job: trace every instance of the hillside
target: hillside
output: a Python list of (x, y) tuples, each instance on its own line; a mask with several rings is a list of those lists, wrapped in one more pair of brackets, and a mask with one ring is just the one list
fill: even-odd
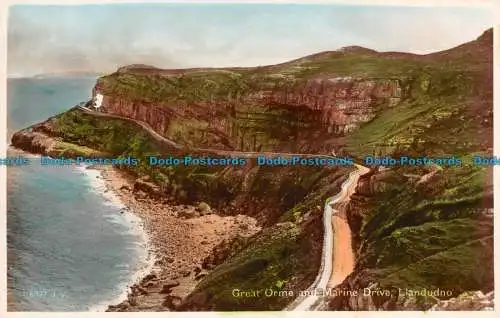
[[(14, 146), (37, 153), (72, 156), (76, 154), (143, 157), (155, 153), (187, 154), (205, 149), (288, 152), (329, 154), (332, 150), (358, 158), (366, 155), (453, 156), (469, 158), (474, 154), (492, 155), (493, 121), (493, 76), (492, 31), (488, 30), (476, 40), (445, 51), (424, 55), (375, 51), (358, 47), (316, 54), (281, 64), (251, 68), (164, 70), (145, 65), (131, 65), (98, 79), (92, 95), (103, 94), (102, 112), (145, 123), (161, 135), (187, 147), (181, 151), (159, 143), (141, 127), (131, 121), (93, 116), (78, 109), (73, 109), (15, 134), (12, 140)], [(457, 167), (395, 167), (376, 169), (362, 179), (348, 208), (347, 217), (354, 235), (354, 248), (357, 262), (355, 270), (340, 287), (358, 291), (370, 285), (389, 290), (435, 288), (450, 290), (449, 299), (468, 291), (491, 291), (493, 287), (493, 267), (492, 174), (489, 168), (465, 164)], [(327, 169), (290, 167), (198, 168), (172, 167), (158, 169), (142, 164), (129, 170), (139, 179), (148, 174), (158, 187), (156, 194), (183, 203), (207, 202), (223, 215), (243, 213), (257, 218), (264, 229), (252, 237), (224, 243), (215, 250), (213, 259), (207, 260), (206, 274), (184, 300), (152, 306), (152, 310), (275, 310), (283, 308), (292, 300), (284, 297), (236, 298), (230, 293), (234, 289), (254, 289), (303, 290), (314, 280), (321, 259), (322, 217), (321, 207), (325, 199), (336, 194), (350, 168)], [(332, 310), (403, 309), (428, 309), (438, 299), (393, 295), (389, 297), (336, 297), (326, 300)], [(129, 304), (118, 309), (133, 312), (134, 306)]]

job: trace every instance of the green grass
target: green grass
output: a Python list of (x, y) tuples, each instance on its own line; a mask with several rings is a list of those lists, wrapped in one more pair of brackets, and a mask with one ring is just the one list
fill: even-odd
[(469, 241), (452, 247), (431, 255), (390, 274), (379, 280), (382, 284), (394, 286), (405, 286), (412, 289), (417, 289), (422, 288), (448, 290), (452, 292), (455, 297), (464, 292), (470, 290), (491, 290), (493, 287), (493, 267), (492, 263), (493, 253), (492, 248), (493, 240), (493, 236), (491, 235), (478, 239)]
[[(243, 250), (227, 260), (198, 285), (193, 294), (204, 293), (208, 303), (213, 305), (212, 310), (247, 310), (251, 309), (266, 310), (279, 310), (291, 300), (284, 297), (264, 297), (264, 289), (282, 290), (288, 280), (299, 272), (303, 273), (308, 272), (314, 276), (314, 270), (306, 260), (309, 243), (305, 234), (301, 232), (300, 228), (290, 223), (284, 223), (265, 230), (249, 242)], [(254, 298), (236, 297), (231, 294), (234, 289), (245, 290), (262, 290), (262, 296)]]
[(87, 147), (108, 153), (114, 155), (128, 154), (129, 155), (146, 153), (155, 151), (159, 147), (150, 138), (150, 137), (140, 126), (117, 119), (103, 119), (89, 115), (77, 110), (70, 110), (53, 119), (56, 129), (55, 133), (64, 139), (65, 142)]
[[(487, 169), (478, 166), (464, 165), (442, 168), (433, 181), (419, 185), (417, 189), (413, 183), (399, 181), (399, 186), (392, 184), (381, 188), (368, 203), (370, 214), (364, 218), (360, 236), (362, 245), (358, 255), (358, 262), (363, 264), (364, 273), (387, 288), (391, 287), (415, 289), (442, 289), (451, 290), (454, 296), (468, 290), (487, 289), (492, 286), (492, 246), (493, 224), (492, 219), (481, 216), (481, 210), (490, 206), (484, 200), (488, 174)], [(393, 169), (392, 174), (401, 174), (408, 169), (402, 167)], [(468, 160), (473, 154), (469, 154), (464, 160)], [(412, 167), (413, 172), (420, 170)], [(428, 298), (427, 302), (434, 301)]]
[(109, 157), (111, 154), (104, 152), (100, 151), (84, 146), (76, 145), (68, 142), (58, 141), (55, 146), (52, 154), (50, 155), (54, 155), (66, 157), (74, 157), (78, 156), (93, 157)]
[(362, 54), (348, 54), (335, 58), (328, 58), (300, 63), (301, 69), (294, 75), (299, 78), (306, 78), (314, 76), (318, 74), (327, 73), (332, 73), (338, 76), (373, 77), (384, 78), (403, 75), (407, 76), (417, 72), (421, 69), (421, 64), (417, 62), (410, 62), (406, 60), (394, 60), (386, 58), (379, 58), (371, 56), (367, 56)]
[(144, 75), (120, 72), (99, 78), (99, 83), (102, 85), (104, 94), (111, 94), (126, 97), (131, 99), (157, 103), (167, 103), (186, 102), (190, 103), (205, 100), (210, 100), (214, 98), (228, 97), (246, 92), (249, 88), (245, 81), (241, 80), (241, 75), (235, 72), (221, 71), (214, 71), (210, 72), (197, 72), (182, 76), (173, 76), (165, 77)]
[[(198, 71), (175, 76), (139, 75), (132, 72), (118, 72), (98, 79), (104, 94), (182, 111), (188, 108), (197, 114), (188, 118), (174, 118), (166, 134), (187, 146), (214, 145), (222, 142), (208, 132), (208, 125), (214, 117), (203, 109), (207, 102), (217, 102), (230, 123), (227, 145), (241, 150), (298, 149), (316, 149), (325, 139), (323, 131), (316, 129), (314, 115), (281, 105), (261, 107), (255, 100), (245, 100), (251, 93), (263, 90), (281, 91), (303, 87), (308, 79), (345, 76), (378, 82), (397, 81), (400, 87), (409, 93), (395, 107), (387, 100), (379, 100), (374, 107), (377, 116), (346, 137), (346, 152), (357, 157), (369, 154), (423, 156), (462, 156), (465, 162), (475, 153), (487, 154), (484, 137), (490, 128), (482, 124), (484, 110), (476, 106), (479, 97), (489, 96), (480, 83), (485, 71), (473, 61), (461, 58), (438, 62), (383, 57), (371, 54), (331, 52), (268, 68)], [(492, 281), (492, 221), (478, 212), (485, 207), (484, 192), (490, 178), (486, 168), (465, 164), (458, 167), (441, 167), (430, 182), (418, 184), (403, 176), (408, 173), (422, 175), (430, 172), (429, 167), (397, 167), (388, 172), (386, 177), (375, 181), (373, 195), (354, 202), (352, 208), (361, 211), (359, 234), (355, 232), (358, 270), (354, 275), (364, 275), (388, 287), (452, 289), (455, 295), (465, 290), (488, 288)], [(152, 168), (142, 163), (134, 173), (151, 175), (167, 192), (188, 202), (204, 201), (223, 210), (232, 202), (238, 202), (240, 208), (264, 220), (265, 230), (236, 248), (228, 259), (200, 282), (194, 295), (204, 295), (206, 306), (220, 310), (253, 309), (280, 310), (290, 299), (283, 298), (234, 298), (231, 289), (306, 288), (317, 274), (322, 233), (321, 218), (325, 198), (337, 193), (347, 169), (337, 170), (270, 167), (245, 167), (242, 172), (236, 168), (202, 167)], [(75, 112), (68, 112), (56, 119), (57, 133), (65, 141), (59, 147), (67, 152), (88, 152), (90, 147), (113, 155), (143, 157), (158, 152), (159, 146), (138, 127), (122, 121), (98, 119)], [(484, 109), (492, 104), (486, 99)]]
[(184, 120), (179, 119), (170, 123), (167, 130), (166, 135), (176, 142), (188, 146), (195, 147), (206, 143), (208, 136), (206, 132), (207, 126), (208, 128), (208, 123), (194, 119)]
[(400, 227), (389, 235), (381, 239), (380, 244), (376, 244), (379, 249), (373, 251), (377, 255), (376, 267), (381, 268), (388, 266), (405, 266), (423, 259), (427, 257), (458, 246), (466, 242), (492, 235), (492, 228), (488, 225), (486, 221), (480, 221), (467, 218), (459, 218), (446, 221), (441, 221), (427, 222), (418, 226), (408, 226)]
[[(481, 142), (477, 136), (478, 129), (477, 122), (465, 119), (464, 114), (466, 110), (466, 97), (473, 93), (472, 79), (465, 70), (444, 69), (436, 66), (414, 74), (412, 80), (408, 82), (411, 87), (410, 96), (404, 100), (396, 107), (385, 108), (378, 112), (374, 119), (349, 136), (346, 149), (351, 153), (361, 155), (369, 153), (384, 154), (390, 154), (398, 152), (429, 153), (454, 153), (465, 154), (468, 150), (477, 148), (477, 144)], [(468, 140), (473, 144), (463, 144)]]
[[(451, 290), (454, 296), (468, 290), (487, 289), (492, 286), (492, 249), (491, 238), (493, 231), (492, 220), (482, 216), (480, 212), (489, 206), (484, 203), (484, 195), (490, 176), (487, 168), (470, 165), (473, 154), (488, 154), (481, 147), (485, 141), (481, 135), (488, 130), (479, 124), (479, 118), (472, 115), (469, 107), (476, 91), (473, 78), (475, 69), (468, 69), (456, 62), (443, 66), (435, 66), (413, 71), (411, 96), (396, 107), (382, 109), (375, 118), (348, 137), (347, 148), (349, 152), (360, 156), (371, 154), (398, 156), (402, 155), (435, 157), (446, 156), (460, 157), (464, 163), (460, 166), (442, 167), (428, 183), (418, 184), (402, 178), (405, 173), (423, 175), (432, 171), (427, 167), (393, 167), (385, 178), (375, 182), (375, 193), (363, 207), (371, 212), (364, 217), (359, 235), (360, 245), (358, 260), (364, 275), (388, 288), (431, 289), (437, 288)], [(421, 302), (431, 302), (435, 300), (428, 299)]]

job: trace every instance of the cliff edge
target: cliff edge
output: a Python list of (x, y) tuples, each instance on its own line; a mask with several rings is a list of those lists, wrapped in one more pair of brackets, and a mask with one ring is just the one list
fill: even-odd
[[(210, 149), (287, 152), (348, 154), (359, 159), (367, 155), (429, 157), (460, 157), (469, 162), (473, 155), (491, 156), (493, 132), (493, 64), (492, 31), (488, 30), (476, 40), (445, 51), (424, 55), (374, 51), (353, 47), (338, 51), (324, 52), (281, 64), (251, 68), (164, 70), (145, 65), (132, 65), (98, 79), (92, 96), (103, 95), (100, 113), (121, 117), (108, 118), (74, 109), (16, 133), (12, 140), (13, 146), (39, 153), (129, 156), (143, 158), (153, 153), (190, 154), (189, 149)], [(337, 295), (326, 297), (329, 310), (418, 310), (435, 308), (456, 302), (472, 291), (480, 291), (489, 298), (493, 287), (492, 170), (486, 166), (464, 164), (442, 168), (437, 172), (426, 166), (396, 166), (377, 168), (363, 177), (347, 209), (347, 216), (352, 232), (356, 263), (355, 269), (337, 289)], [(299, 167), (270, 167), (249, 165), (242, 168), (198, 167), (152, 168), (146, 164), (128, 168), (137, 177), (148, 175), (160, 196), (186, 203), (207, 202), (223, 215), (246, 214), (258, 219), (263, 230), (250, 238), (224, 243), (202, 264), (207, 272), (185, 299), (172, 301), (167, 295), (164, 303), (153, 310), (278, 310), (283, 308), (314, 280), (321, 260), (322, 207), (326, 198), (335, 194), (350, 169), (318, 169)], [(167, 149), (140, 126), (127, 119), (145, 123), (160, 135), (187, 146), (185, 150)], [(269, 289), (278, 292), (272, 297), (237, 297), (232, 292), (236, 290)], [(135, 305), (128, 304), (118, 310), (135, 311)], [(342, 290), (357, 291), (358, 295), (346, 295)], [(365, 290), (375, 291), (365, 298)]]

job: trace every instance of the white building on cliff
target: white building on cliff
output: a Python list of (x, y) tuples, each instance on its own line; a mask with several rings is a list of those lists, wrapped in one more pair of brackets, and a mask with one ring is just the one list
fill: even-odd
[(99, 94), (96, 94), (93, 105), (97, 112), (98, 111), (99, 111), (100, 106), (101, 107), (103, 100), (103, 95), (98, 93)]

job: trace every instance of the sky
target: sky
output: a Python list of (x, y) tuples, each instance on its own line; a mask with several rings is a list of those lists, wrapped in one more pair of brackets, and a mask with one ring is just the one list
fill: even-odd
[(13, 77), (74, 71), (101, 72), (111, 72), (124, 65), (140, 63), (164, 68), (247, 66), (275, 64), (318, 52), (338, 49), (344, 46), (357, 45), (381, 51), (397, 51), (421, 54), (444, 50), (474, 39), (487, 29), (493, 26), (494, 18), (488, 8), (455, 7), (402, 7), (372, 6), (273, 4), (103, 4), (71, 6), (14, 5), (10, 7), (8, 19), (8, 74)]

